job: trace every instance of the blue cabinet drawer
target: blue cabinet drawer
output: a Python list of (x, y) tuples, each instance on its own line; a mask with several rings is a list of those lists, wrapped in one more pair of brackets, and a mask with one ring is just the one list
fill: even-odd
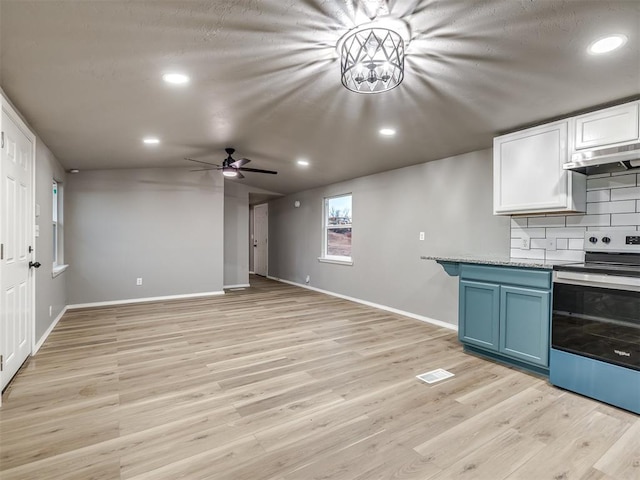
[(460, 279), (495, 283), (503, 285), (516, 285), (544, 289), (550, 289), (552, 282), (551, 271), (526, 268), (500, 267), (467, 264), (463, 264), (461, 270)]

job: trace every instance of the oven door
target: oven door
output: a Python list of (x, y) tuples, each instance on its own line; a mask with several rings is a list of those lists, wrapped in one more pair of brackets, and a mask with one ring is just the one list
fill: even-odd
[(640, 371), (640, 278), (588, 273), (556, 271), (554, 275), (552, 323), (552, 348), (596, 359)]

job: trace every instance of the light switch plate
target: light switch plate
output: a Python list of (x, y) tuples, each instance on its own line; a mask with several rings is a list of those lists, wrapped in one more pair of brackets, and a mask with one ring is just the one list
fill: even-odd
[(424, 241), (425, 239), (425, 232), (420, 232), (419, 235), (419, 239), (420, 241)]

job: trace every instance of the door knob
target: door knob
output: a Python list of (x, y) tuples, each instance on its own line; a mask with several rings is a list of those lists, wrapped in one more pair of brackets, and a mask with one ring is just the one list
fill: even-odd
[(39, 268), (41, 266), (40, 262), (34, 262), (30, 261), (29, 263), (29, 267), (32, 268)]

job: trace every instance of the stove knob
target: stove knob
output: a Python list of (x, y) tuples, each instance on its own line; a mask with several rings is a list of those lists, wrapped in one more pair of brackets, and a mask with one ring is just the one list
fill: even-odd
[(597, 243), (597, 238), (594, 236), (593, 236), (589, 238), (589, 242), (593, 244)]
[(605, 237), (602, 238), (602, 242), (606, 244), (608, 244), (612, 241), (611, 240), (610, 238), (605, 236)]

